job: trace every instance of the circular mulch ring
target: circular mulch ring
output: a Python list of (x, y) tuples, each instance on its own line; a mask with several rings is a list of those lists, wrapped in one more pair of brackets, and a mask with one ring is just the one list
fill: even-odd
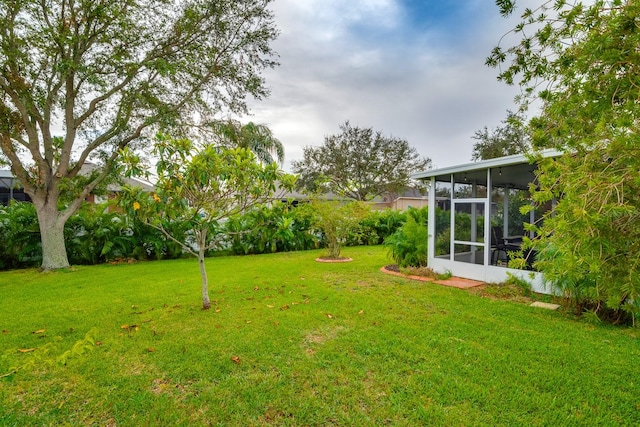
[(329, 263), (341, 263), (350, 262), (354, 259), (346, 257), (335, 258), (329, 257), (328, 257), (319, 257), (314, 260), (318, 262)]

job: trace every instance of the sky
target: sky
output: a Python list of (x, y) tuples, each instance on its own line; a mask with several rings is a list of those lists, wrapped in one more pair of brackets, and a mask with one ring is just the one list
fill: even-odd
[(496, 81), (498, 71), (484, 65), (485, 59), (500, 39), (516, 23), (500, 16), (493, 0), (275, 0), (272, 6), (280, 35), (272, 45), (279, 55), (280, 66), (263, 74), (272, 93), (267, 99), (249, 102), (252, 115), (242, 120), (266, 124), (285, 147), (285, 170), (291, 170), (291, 161), (302, 159), (304, 146), (321, 146), (326, 136), (340, 133), (339, 126), (348, 120), (352, 125), (381, 131), (385, 135), (407, 140), (421, 155), (432, 159), (434, 167), (445, 167), (470, 162), (474, 143), (473, 134), (486, 126), (493, 130), (507, 115), (507, 110), (518, 110), (513, 100), (519, 89)]

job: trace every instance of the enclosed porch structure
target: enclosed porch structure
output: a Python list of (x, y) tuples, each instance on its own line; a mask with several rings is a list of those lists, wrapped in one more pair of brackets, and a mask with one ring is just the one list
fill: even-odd
[[(429, 267), (439, 273), (451, 272), (455, 276), (487, 282), (499, 283), (506, 280), (509, 273), (530, 282), (534, 291), (548, 293), (552, 291), (545, 285), (542, 275), (532, 268), (536, 252), (526, 250), (524, 254), (528, 268), (523, 270), (508, 268), (509, 254), (520, 249), (525, 230), (524, 224), (540, 221), (543, 213), (552, 206), (537, 207), (525, 215), (521, 214), (520, 207), (531, 203), (529, 187), (535, 180), (536, 164), (532, 164), (524, 155), (514, 155), (451, 167), (431, 170), (416, 174), (412, 177), (430, 182), (429, 201), (428, 237)], [(557, 152), (543, 152), (544, 157), (557, 156)]]

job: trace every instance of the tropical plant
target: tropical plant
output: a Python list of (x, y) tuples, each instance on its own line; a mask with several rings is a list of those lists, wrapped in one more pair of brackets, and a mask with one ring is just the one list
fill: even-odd
[(255, 207), (244, 214), (230, 219), (224, 225), (223, 233), (227, 233), (229, 244), (230, 253), (241, 255), (288, 251), (305, 250), (316, 248), (319, 243), (319, 237), (313, 233), (311, 222), (312, 218), (307, 209), (300, 209), (286, 203), (277, 203), (271, 206), (267, 205)]
[(32, 203), (11, 200), (7, 206), (0, 206), (0, 246), (0, 269), (6, 269), (32, 266), (40, 262), (41, 258), (41, 249), (36, 210)]
[(69, 260), (74, 264), (96, 264), (119, 258), (128, 258), (132, 253), (136, 242), (123, 215), (116, 212), (109, 212), (104, 205), (85, 204), (77, 214), (70, 218), (65, 227), (65, 237)]
[(407, 219), (403, 226), (397, 231), (386, 239), (384, 244), (388, 249), (390, 255), (398, 265), (400, 267), (423, 267), (428, 265), (428, 211), (425, 209), (418, 209), (410, 208), (407, 213)]
[(265, 164), (276, 162), (282, 164), (284, 161), (284, 148), (281, 142), (277, 139), (266, 125), (250, 122), (244, 125), (238, 121), (230, 119), (213, 122), (212, 126), (218, 139), (220, 145), (231, 148), (245, 148), (253, 152), (260, 161)]
[(406, 212), (391, 209), (384, 210), (371, 210), (367, 216), (361, 220), (356, 228), (347, 236), (345, 246), (370, 245), (375, 245), (382, 244), (384, 240), (402, 226), (406, 219)]

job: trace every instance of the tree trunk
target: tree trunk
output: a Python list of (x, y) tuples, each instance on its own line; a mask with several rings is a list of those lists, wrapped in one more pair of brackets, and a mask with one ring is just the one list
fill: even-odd
[(332, 258), (336, 258), (336, 259), (340, 257), (341, 247), (341, 246), (340, 242), (336, 239), (331, 239), (330, 238), (328, 247), (329, 249), (329, 256)]
[(198, 253), (198, 258), (200, 269), (202, 281), (202, 293), (203, 309), (206, 310), (210, 309), (211, 305), (208, 290), (208, 280), (205, 265), (205, 252), (203, 246), (200, 246)]
[(59, 217), (59, 213), (55, 202), (45, 202), (41, 204), (35, 202), (38, 220), (41, 235), (42, 251), (42, 263), (41, 268), (44, 270), (50, 270), (70, 267), (67, 255), (64, 237), (64, 221)]

